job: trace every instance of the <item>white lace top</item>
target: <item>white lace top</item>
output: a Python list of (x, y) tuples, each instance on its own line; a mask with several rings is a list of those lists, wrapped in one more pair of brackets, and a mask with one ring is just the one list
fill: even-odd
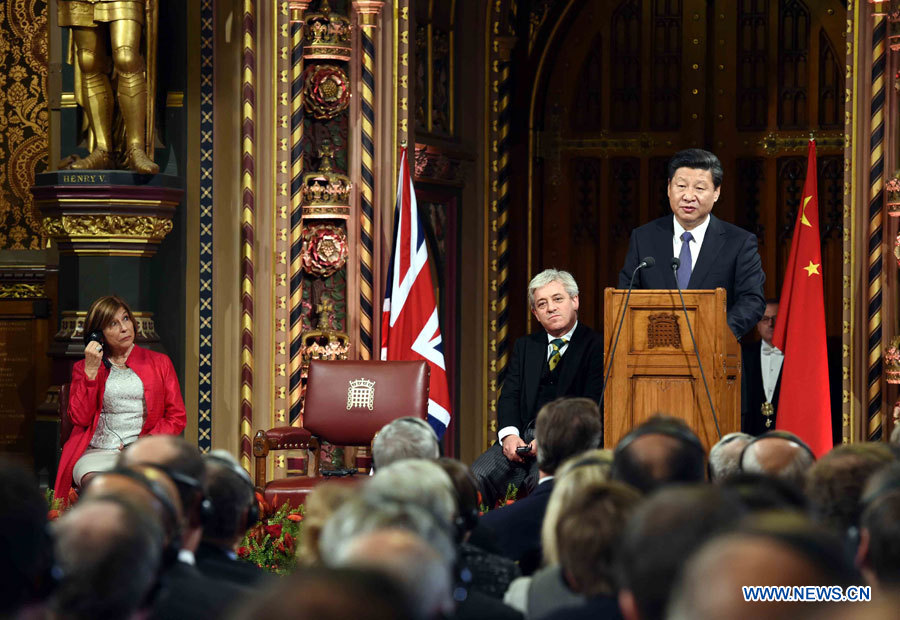
[(145, 408), (143, 383), (136, 373), (129, 368), (119, 368), (113, 365), (105, 385), (102, 412), (89, 448), (116, 450), (137, 440), (144, 422)]

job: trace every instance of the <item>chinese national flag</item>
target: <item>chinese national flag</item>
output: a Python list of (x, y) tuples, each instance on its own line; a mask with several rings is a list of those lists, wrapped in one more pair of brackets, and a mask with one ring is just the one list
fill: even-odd
[(793, 432), (808, 443), (818, 458), (833, 447), (827, 358), (821, 251), (817, 191), (816, 157), (815, 142), (810, 140), (808, 150), (808, 168), (800, 206), (798, 212), (778, 310), (773, 342), (784, 354), (776, 424), (777, 429)]

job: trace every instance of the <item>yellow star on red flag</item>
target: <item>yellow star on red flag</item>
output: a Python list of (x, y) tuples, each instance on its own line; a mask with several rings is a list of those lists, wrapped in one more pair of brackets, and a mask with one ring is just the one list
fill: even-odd
[(810, 278), (814, 274), (821, 275), (818, 270), (820, 265), (819, 264), (815, 264), (810, 261), (808, 266), (802, 268), (807, 271)]

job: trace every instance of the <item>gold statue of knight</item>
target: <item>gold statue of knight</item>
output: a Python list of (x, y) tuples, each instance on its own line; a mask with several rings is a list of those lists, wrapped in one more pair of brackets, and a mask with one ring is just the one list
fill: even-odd
[[(111, 169), (116, 167), (116, 152), (120, 150), (125, 167), (140, 173), (157, 173), (160, 167), (152, 161), (158, 12), (157, 0), (58, 0), (58, 18), (59, 26), (71, 28), (69, 60), (75, 66), (75, 99), (86, 115), (92, 136), (90, 154), (71, 163), (68, 167), (74, 169)], [(117, 148), (114, 139), (114, 122), (113, 79), (124, 128), (124, 143)], [(146, 51), (141, 53), (142, 32)]]

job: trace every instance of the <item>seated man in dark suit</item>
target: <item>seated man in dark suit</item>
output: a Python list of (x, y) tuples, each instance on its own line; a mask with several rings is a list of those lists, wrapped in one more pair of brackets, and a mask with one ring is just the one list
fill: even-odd
[(231, 454), (223, 450), (215, 450), (204, 456), (207, 475), (205, 493), (211, 507), (211, 511), (204, 524), (202, 539), (195, 554), (197, 566), (201, 573), (210, 578), (226, 580), (243, 586), (250, 586), (267, 578), (269, 574), (251, 563), (238, 559), (235, 550), (249, 528), (258, 521), (259, 512), (253, 484), (249, 475)]
[[(632, 275), (642, 259), (651, 256), (656, 259), (656, 267), (639, 270), (635, 276), (634, 287), (640, 289), (701, 289), (725, 288), (727, 295), (727, 322), (737, 339), (743, 337), (763, 316), (765, 305), (763, 286), (765, 280), (754, 234), (720, 220), (710, 213), (719, 197), (723, 175), (721, 163), (713, 153), (699, 149), (688, 149), (675, 153), (668, 165), (668, 196), (673, 217), (664, 216), (636, 229), (632, 233), (625, 262), (619, 277), (619, 288), (628, 288)], [(680, 259), (676, 274), (671, 267), (674, 257)]]
[(782, 352), (772, 344), (775, 323), (779, 305), (778, 300), (767, 300), (764, 315), (757, 325), (761, 340), (742, 346), (743, 369), (742, 376), (743, 385), (742, 394), (742, 428), (744, 432), (756, 436), (775, 428), (781, 373), (784, 356)]
[(489, 512), (481, 517), (482, 524), (494, 532), (498, 547), (503, 555), (519, 562), (523, 574), (531, 574), (539, 565), (542, 557), (541, 540), (541, 529), (544, 516), (553, 486), (553, 477), (558, 467), (567, 459), (582, 452), (598, 447), (602, 440), (602, 421), (597, 403), (590, 399), (582, 398), (561, 398), (545, 405), (539, 413), (536, 424), (537, 463), (540, 478), (537, 488), (527, 497), (512, 504)]
[[(536, 482), (534, 423), (538, 412), (543, 405), (559, 397), (586, 397), (598, 403), (602, 392), (603, 376), (602, 336), (577, 320), (579, 301), (577, 284), (569, 272), (547, 269), (534, 277), (528, 285), (528, 298), (532, 312), (543, 329), (517, 340), (507, 370), (497, 407), (498, 427), (498, 441), (475, 461), (472, 470), (487, 505), (492, 506), (505, 495), (509, 483), (520, 489), (524, 483), (530, 490)], [(528, 446), (526, 455), (518, 454), (516, 449)]]

